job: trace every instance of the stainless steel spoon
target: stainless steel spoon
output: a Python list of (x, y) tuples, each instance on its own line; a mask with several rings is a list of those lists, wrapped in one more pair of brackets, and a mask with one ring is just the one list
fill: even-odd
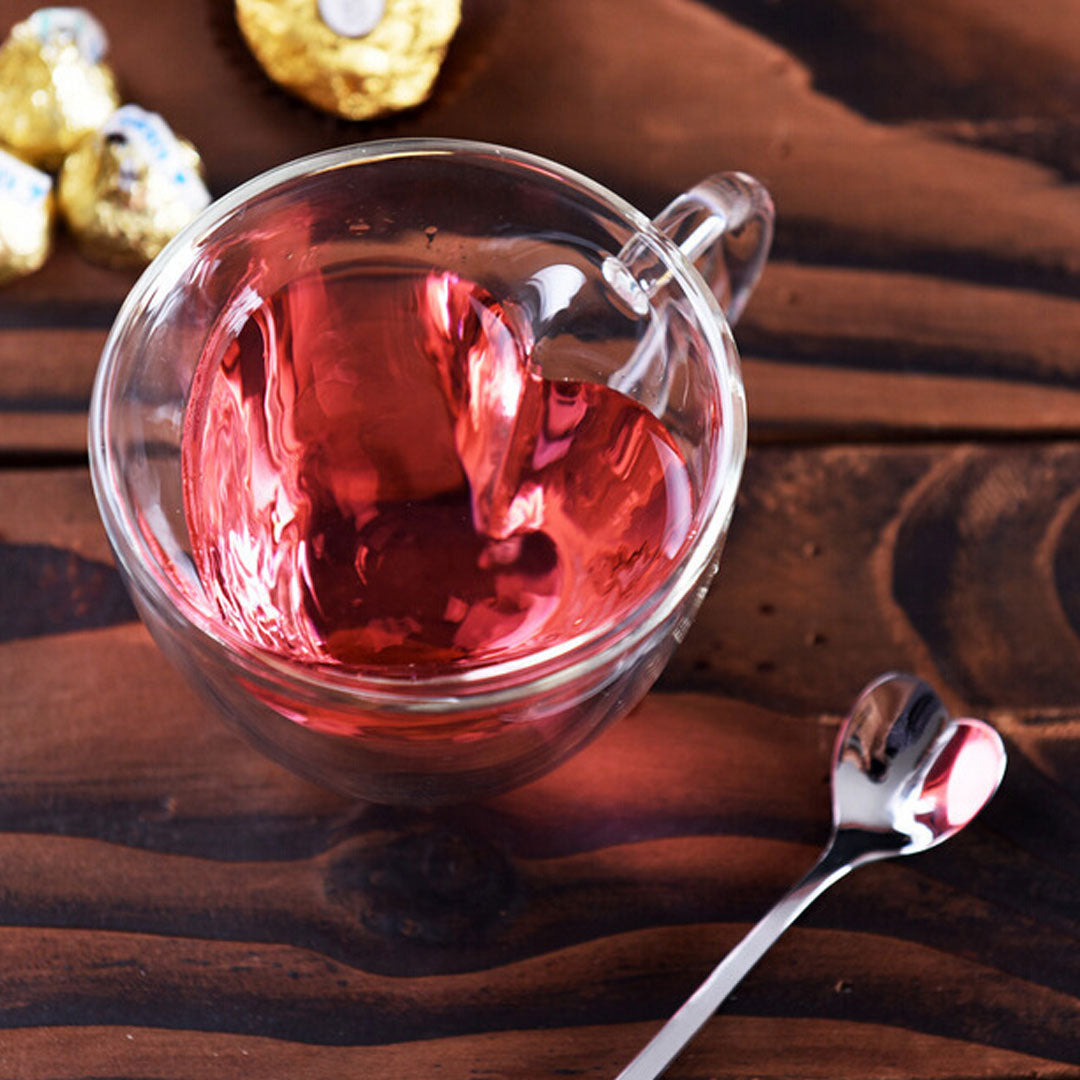
[(1007, 752), (994, 728), (976, 719), (952, 720), (935, 692), (923, 681), (911, 675), (888, 674), (864, 688), (837, 739), (832, 769), (833, 823), (829, 842), (816, 864), (735, 947), (616, 1080), (653, 1080), (660, 1075), (776, 940), (817, 896), (856, 866), (876, 860), (924, 851), (954, 835), (976, 816), (997, 789), (1004, 773)]

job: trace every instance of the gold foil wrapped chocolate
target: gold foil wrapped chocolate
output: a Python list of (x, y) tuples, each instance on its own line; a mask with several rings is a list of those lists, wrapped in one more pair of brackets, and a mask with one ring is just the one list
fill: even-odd
[(63, 158), (86, 134), (98, 128), (120, 104), (115, 78), (103, 59), (108, 44), (103, 28), (91, 15), (77, 7), (42, 8), (15, 26), (0, 49), (0, 141), (22, 158), (43, 168), (56, 169)]
[(85, 139), (64, 161), (58, 184), (59, 204), (69, 227), (86, 257), (111, 266), (128, 266), (149, 263), (173, 236), (209, 204), (210, 197), (201, 176), (201, 161), (193, 146), (176, 136), (161, 117), (131, 104), (117, 110), (99, 130)]
[(53, 183), (51, 177), (4, 151), (0, 151), (0, 284), (33, 272), (44, 263), (50, 251), (54, 210)]
[(319, 108), (352, 120), (364, 120), (419, 104), (428, 97), (461, 17), (461, 0), (236, 0), (237, 22), (252, 52), (272, 80)]

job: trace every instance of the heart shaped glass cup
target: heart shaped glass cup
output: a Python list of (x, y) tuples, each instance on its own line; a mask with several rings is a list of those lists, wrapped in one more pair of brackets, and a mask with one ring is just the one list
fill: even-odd
[(103, 353), (90, 411), (90, 460), (96, 496), (118, 563), (143, 619), (163, 651), (226, 718), (270, 756), (308, 778), (366, 800), (419, 805), (482, 797), (546, 772), (641, 700), (688, 627), (718, 566), (745, 454), (747, 414), (730, 328), (763, 266), (771, 236), (773, 208), (763, 187), (740, 173), (714, 176), (678, 198), (654, 221), (583, 176), (541, 158), (487, 144), (403, 139), (335, 150), (277, 168), (216, 202), (153, 262), (123, 305)]

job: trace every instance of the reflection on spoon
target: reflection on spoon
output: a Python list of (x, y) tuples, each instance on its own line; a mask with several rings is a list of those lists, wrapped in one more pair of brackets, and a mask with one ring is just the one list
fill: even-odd
[(728, 955), (616, 1080), (653, 1080), (660, 1075), (779, 936), (817, 896), (857, 865), (898, 855), (921, 852), (949, 838), (970, 822), (995, 793), (1005, 772), (1006, 752), (999, 736), (986, 722), (970, 719), (952, 720), (932, 688), (914, 676), (890, 673), (870, 684), (861, 694), (837, 739), (832, 771), (833, 823), (829, 844), (813, 868), (795, 885)]

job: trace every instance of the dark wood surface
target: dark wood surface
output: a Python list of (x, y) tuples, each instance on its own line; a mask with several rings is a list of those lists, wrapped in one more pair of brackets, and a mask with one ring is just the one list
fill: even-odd
[[(134, 277), (82, 262), (64, 236), (46, 268), (0, 293), (0, 1078), (27, 1079), (611, 1077), (815, 855), (827, 832), (829, 751), (837, 723), (863, 682), (883, 669), (908, 668), (932, 680), (954, 710), (989, 717), (1005, 736), (1011, 757), (1004, 788), (966, 834), (929, 855), (860, 870), (819, 902), (759, 965), (670, 1073), (674, 1077), (1080, 1077), (1080, 66), (1078, 0), (801, 0), (465, 0), (465, 18), (432, 101), (404, 116), (360, 126), (317, 115), (268, 84), (244, 50), (225, 0), (95, 0), (127, 98), (161, 112), (202, 150), (215, 195), (291, 156), (377, 136), (431, 134), (488, 139), (543, 153), (589, 173), (651, 213), (705, 174), (734, 166), (757, 174), (775, 193), (779, 215), (775, 257), (739, 328), (752, 415), (750, 460), (720, 578), (657, 688), (636, 712), (551, 776), (493, 801), (428, 814), (353, 804), (296, 780), (237, 740), (196, 700), (149, 641), (119, 583), (90, 492), (84, 452), (86, 399), (105, 332)], [(4, 27), (27, 12), (4, 0)]]

